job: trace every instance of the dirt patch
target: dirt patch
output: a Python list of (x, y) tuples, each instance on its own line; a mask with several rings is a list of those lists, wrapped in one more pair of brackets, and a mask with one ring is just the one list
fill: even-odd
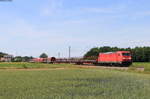
[(80, 68), (92, 68), (105, 69), (111, 69), (124, 70), (128, 70), (130, 68), (128, 67), (116, 67), (104, 66), (93, 66), (85, 65), (83, 66), (79, 65)]
[(143, 67), (137, 67), (136, 70), (142, 72), (146, 69)]
[(39, 71), (44, 70), (42, 71), (47, 70), (62, 70), (67, 68), (52, 68), (54, 69), (50, 68), (29, 68), (31, 69), (27, 68), (29, 69), (19, 68), (2, 68), (4, 69), (0, 69), (1, 70), (15, 71)]
[[(115, 67), (105, 66), (101, 66), (87, 65), (75, 65), (75, 66), (71, 68), (67, 67), (69, 68), (65, 67), (67, 68), (61, 67), (63, 68), (59, 67), (61, 68), (20, 68), (10, 67), (6, 68), (8, 67), (4, 68), (0, 68), (0, 70), (4, 70), (15, 71), (40, 71), (44, 70), (42, 71), (47, 70), (57, 70), (70, 69), (84, 68), (90, 69), (91, 68), (104, 69), (110, 69), (123, 70), (127, 70), (130, 68), (128, 67)], [(141, 68), (140, 69), (141, 71)]]

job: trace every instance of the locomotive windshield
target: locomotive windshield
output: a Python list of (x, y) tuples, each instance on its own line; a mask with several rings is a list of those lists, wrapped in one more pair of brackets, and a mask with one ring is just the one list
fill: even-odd
[(131, 56), (131, 54), (129, 53), (122, 53), (123, 56)]

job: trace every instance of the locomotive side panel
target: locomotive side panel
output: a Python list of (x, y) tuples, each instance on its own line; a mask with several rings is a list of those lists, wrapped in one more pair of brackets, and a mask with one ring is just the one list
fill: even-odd
[(98, 63), (119, 63), (119, 61), (120, 63), (119, 58), (117, 53), (100, 53), (98, 59)]
[(114, 65), (131, 65), (132, 64), (132, 60), (131, 55), (129, 51), (118, 51), (116, 52), (102, 53), (99, 54), (98, 61), (99, 64), (103, 64)]

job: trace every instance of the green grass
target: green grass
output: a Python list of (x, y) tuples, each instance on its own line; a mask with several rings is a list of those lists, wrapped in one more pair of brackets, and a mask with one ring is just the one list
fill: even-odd
[[(43, 68), (47, 68), (51, 69), (56, 68), (81, 68), (77, 66), (76, 65), (68, 64), (51, 64), (37, 63), (30, 63), (20, 62), (22, 63), (18, 62), (19, 63), (15, 62), (17, 63), (11, 63), (4, 62), (0, 63), (0, 69), (13, 69), (11, 68), (20, 69), (33, 69), (40, 68), (38, 69)], [(132, 64), (129, 68), (129, 71), (135, 72), (137, 69), (137, 68), (142, 67), (144, 68), (144, 72), (142, 73), (150, 73), (150, 62), (134, 62), (133, 65)]]
[[(149, 99), (150, 95), (149, 93), (150, 91), (150, 75), (148, 74), (139, 73), (124, 71), (100, 69), (96, 68), (83, 69), (70, 64), (52, 64), (30, 63), (0, 63), (0, 99)], [(149, 73), (150, 63), (134, 63), (130, 68), (134, 69), (133, 70), (138, 67), (145, 67)], [(20, 68), (18, 69), (24, 68), (31, 69), (31, 71), (23, 70), (11, 69), (5, 70), (5, 68)], [(33, 70), (30, 68), (49, 68), (46, 70), (39, 70), (37, 71)], [(61, 70), (57, 69), (53, 69), (55, 68), (65, 68)]]
[(137, 62), (133, 63), (133, 64), (130, 68), (130, 70), (136, 70), (136, 68), (144, 68), (144, 72), (146, 73), (150, 73), (150, 62)]
[(133, 63), (133, 66), (138, 67), (150, 67), (150, 62), (137, 62)]
[(0, 64), (0, 69), (16, 68), (20, 69), (25, 68), (25, 69), (38, 68), (67, 68), (65, 67), (69, 68), (73, 68), (73, 65), (71, 64), (51, 64), (37, 63), (30, 63), (20, 62), (16, 63), (18, 62), (14, 63), (16, 62), (11, 63), (3, 62), (1, 63)]
[(89, 69), (73, 69), (67, 70), (69, 69), (65, 70), (57, 70), (35, 71), (27, 71), (1, 70), (0, 73), (0, 99), (149, 99), (150, 95), (149, 93), (150, 91), (150, 77), (149, 75), (133, 73), (123, 72), (113, 70)]

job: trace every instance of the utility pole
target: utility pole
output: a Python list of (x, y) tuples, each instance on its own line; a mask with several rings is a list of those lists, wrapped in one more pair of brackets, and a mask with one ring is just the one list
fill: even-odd
[(60, 51), (58, 54), (58, 58), (60, 58)]
[(69, 46), (69, 60), (71, 57), (71, 46)]

